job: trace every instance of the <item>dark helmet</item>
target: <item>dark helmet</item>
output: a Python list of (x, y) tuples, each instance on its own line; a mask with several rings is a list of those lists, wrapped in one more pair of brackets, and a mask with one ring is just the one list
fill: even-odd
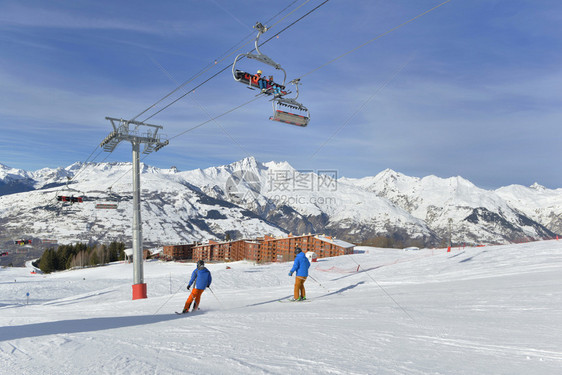
[(300, 247), (296, 247), (295, 250), (294, 254), (295, 252), (295, 256), (296, 255), (302, 252), (302, 249)]
[(197, 263), (197, 268), (202, 268), (206, 265), (205, 264), (203, 260), (199, 260)]

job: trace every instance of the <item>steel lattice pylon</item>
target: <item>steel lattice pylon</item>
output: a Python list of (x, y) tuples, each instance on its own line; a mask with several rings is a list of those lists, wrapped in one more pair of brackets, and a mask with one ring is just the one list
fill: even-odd
[[(143, 154), (147, 154), (156, 151), (169, 144), (169, 140), (163, 140), (158, 131), (164, 127), (157, 125), (145, 124), (145, 123), (114, 118), (106, 117), (111, 123), (113, 127), (113, 131), (101, 142), (100, 146), (107, 152), (112, 152), (121, 141), (128, 141), (132, 143), (133, 177), (133, 266), (134, 270), (133, 277), (133, 299), (147, 298), (143, 272), (142, 235), (142, 225), (140, 207), (140, 145), (144, 144)], [(141, 133), (142, 128), (147, 131)], [(134, 128), (130, 127), (134, 124)]]

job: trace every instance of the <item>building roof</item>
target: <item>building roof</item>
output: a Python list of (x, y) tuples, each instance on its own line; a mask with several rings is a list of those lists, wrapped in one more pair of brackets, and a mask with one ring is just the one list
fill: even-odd
[(351, 243), (341, 240), (324, 236), (320, 235), (316, 235), (315, 237), (323, 241), (328, 242), (335, 245), (340, 247), (345, 248), (355, 247), (355, 245)]
[(224, 241), (220, 241), (212, 240), (208, 242), (204, 243), (200, 243), (194, 246), (195, 247), (205, 246), (214, 245), (229, 244), (227, 243), (241, 242), (258, 243), (259, 245), (259, 241), (257, 241), (249, 239), (238, 239), (236, 240)]
[[(281, 240), (295, 238), (313, 236), (318, 239), (335, 245), (344, 248), (348, 248), (355, 247), (355, 245), (351, 243), (324, 235), (302, 234), (304, 235), (290, 235), (286, 237), (270, 237), (269, 241), (270, 240)], [(200, 246), (218, 245), (236, 242), (243, 241), (243, 242), (259, 244), (261, 242), (251, 239), (238, 239), (240, 240), (222, 241), (214, 241), (200, 244), (195, 247)]]

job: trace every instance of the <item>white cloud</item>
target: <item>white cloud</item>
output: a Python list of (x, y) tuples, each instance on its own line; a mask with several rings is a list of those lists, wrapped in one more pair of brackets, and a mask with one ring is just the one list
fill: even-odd
[(148, 33), (160, 33), (159, 29), (152, 24), (141, 22), (131, 22), (126, 19), (110, 16), (105, 16), (101, 15), (92, 17), (78, 11), (60, 8), (54, 10), (43, 8), (39, 6), (30, 7), (17, 3), (11, 3), (10, 5), (4, 6), (0, 15), (0, 28), (15, 27), (46, 28), (73, 29), (117, 29)]

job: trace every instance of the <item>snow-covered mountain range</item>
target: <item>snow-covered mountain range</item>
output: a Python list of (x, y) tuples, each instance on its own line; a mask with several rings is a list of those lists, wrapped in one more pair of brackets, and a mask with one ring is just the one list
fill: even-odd
[[(285, 162), (260, 162), (251, 157), (227, 165), (181, 172), (176, 169), (161, 169), (141, 164), (142, 214), (144, 243), (152, 245), (173, 244), (228, 237), (235, 238), (315, 232), (328, 234), (357, 243), (378, 237), (389, 237), (409, 243), (413, 241), (427, 245), (448, 243), (450, 230), (453, 243), (508, 243), (528, 239), (551, 238), (562, 231), (562, 189), (550, 190), (536, 184), (531, 187), (511, 186), (492, 191), (479, 188), (461, 177), (444, 179), (433, 176), (421, 178), (409, 177), (388, 169), (372, 177), (357, 179), (338, 177), (334, 170), (297, 170)], [(43, 169), (33, 172), (14, 169), (0, 164), (0, 240), (5, 241), (18, 238), (56, 239), (60, 243), (97, 241), (105, 243), (114, 240), (131, 242), (132, 194), (131, 163), (76, 163), (65, 168)], [(85, 202), (72, 204), (57, 202), (57, 195), (83, 196)], [(95, 209), (98, 203), (117, 203), (117, 210)]]
[(551, 238), (554, 233), (562, 233), (562, 224), (560, 220), (562, 208), (558, 203), (562, 202), (562, 189), (550, 190), (535, 184), (530, 188), (515, 185), (491, 191), (479, 188), (463, 177), (453, 177), (445, 179), (432, 176), (421, 178), (411, 177), (388, 169), (375, 176), (358, 179), (342, 179), (388, 199), (414, 216), (421, 219), (442, 238), (447, 237), (450, 230), (453, 243), (470, 242), (474, 243), (515, 242), (528, 239)]

